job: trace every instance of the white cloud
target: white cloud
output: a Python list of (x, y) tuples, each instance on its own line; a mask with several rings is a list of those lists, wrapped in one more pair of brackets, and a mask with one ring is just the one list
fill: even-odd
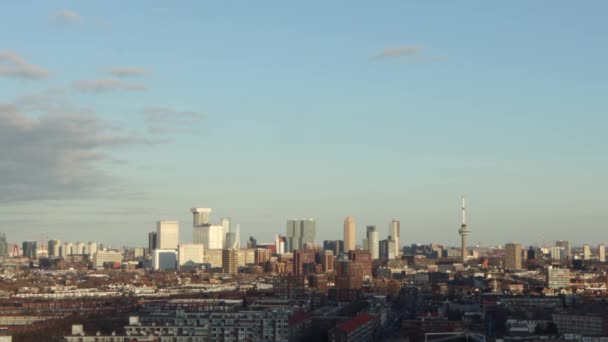
[(47, 69), (27, 62), (22, 58), (13, 52), (11, 51), (0, 51), (0, 76), (30, 79), (38, 79), (48, 77), (49, 73)]
[(144, 91), (148, 89), (146, 85), (135, 83), (129, 83), (116, 79), (108, 78), (103, 79), (87, 80), (76, 80), (72, 82), (72, 87), (77, 90), (82, 91), (100, 93), (112, 91), (128, 90), (131, 91)]
[(192, 124), (204, 118), (204, 113), (193, 111), (181, 111), (171, 108), (154, 106), (150, 106), (142, 109), (145, 119), (148, 124), (148, 132), (152, 134), (166, 134), (179, 132), (186, 133)]
[(149, 74), (151, 73), (147, 70), (142, 68), (126, 67), (115, 67), (108, 70), (107, 69), (107, 73), (115, 77), (123, 78), (132, 77), (143, 77), (151, 75)]
[(55, 13), (51, 15), (51, 21), (55, 23), (66, 24), (77, 23), (81, 21), (81, 17), (80, 14), (72, 10), (65, 9)]
[[(0, 149), (0, 202), (74, 198), (86, 196), (99, 196), (112, 192), (116, 181), (98, 166), (99, 161), (113, 162), (111, 150), (117, 147), (142, 142), (138, 138), (126, 133), (95, 115), (92, 110), (62, 104), (49, 97), (30, 96), (21, 98), (13, 103), (0, 104), (0, 146), (12, 146)], [(36, 110), (38, 115), (29, 115), (25, 112)]]

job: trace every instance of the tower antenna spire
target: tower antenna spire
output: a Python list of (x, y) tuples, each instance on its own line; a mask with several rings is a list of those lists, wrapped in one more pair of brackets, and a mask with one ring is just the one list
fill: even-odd
[(461, 237), (461, 260), (464, 264), (466, 258), (468, 254), (467, 247), (467, 236), (468, 236), (470, 232), (466, 223), (466, 203), (464, 194), (461, 198), (462, 204), (461, 203), (462, 217), (462, 221), (460, 229), (458, 231)]

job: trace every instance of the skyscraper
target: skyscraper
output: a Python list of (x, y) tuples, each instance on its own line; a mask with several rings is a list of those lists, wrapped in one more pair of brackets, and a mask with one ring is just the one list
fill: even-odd
[(522, 259), (521, 254), (522, 256), (521, 244), (515, 243), (507, 243), (505, 246), (505, 250), (506, 254), (505, 259), (505, 269), (509, 269), (514, 270), (522, 268)]
[(562, 258), (571, 259), (571, 245), (569, 241), (565, 240), (559, 240), (555, 242), (555, 246), (563, 249), (562, 252)]
[(157, 243), (157, 234), (154, 230), (154, 232), (150, 232), (148, 235), (148, 253), (151, 255), (153, 255), (153, 251), (158, 248)]
[(60, 240), (49, 240), (48, 243), (48, 253), (49, 257), (58, 257), (60, 256), (60, 252), (61, 242)]
[(301, 221), (302, 237), (302, 245), (306, 244), (307, 243), (315, 243), (316, 233), (316, 222), (315, 220), (311, 218), (312, 219), (305, 219)]
[(1, 234), (0, 235), (0, 256), (4, 257), (9, 255), (8, 244), (6, 239), (6, 235), (3, 233)]
[(396, 220), (392, 220), (389, 224), (389, 237), (391, 237), (394, 242), (394, 253), (395, 257), (396, 257), (400, 255), (400, 221)]
[(212, 209), (208, 208), (191, 208), (191, 212), (193, 213), (193, 226), (196, 227), (206, 225), (210, 224), (209, 223), (209, 217), (212, 211)]
[(177, 250), (179, 242), (178, 227), (178, 221), (157, 221), (157, 249), (166, 249)]
[(604, 262), (606, 261), (605, 254), (605, 246), (604, 244), (600, 244), (598, 247), (598, 259), (600, 262)]
[(306, 219), (302, 220), (298, 219), (294, 219), (290, 220), (287, 220), (286, 227), (286, 233), (287, 243), (286, 250), (289, 252), (300, 249), (307, 243), (314, 243), (316, 234), (316, 223), (314, 219)]
[(351, 250), (355, 250), (356, 241), (355, 222), (354, 218), (351, 216), (349, 216), (345, 218), (344, 223), (344, 246), (345, 252), (347, 252)]
[(91, 241), (87, 243), (86, 254), (92, 256), (96, 253), (98, 249), (97, 244), (96, 242), (91, 242)]
[(233, 249), (224, 249), (222, 252), (222, 264), (223, 272), (229, 274), (236, 274), (238, 271), (238, 256), (239, 250)]
[(194, 226), (193, 243), (198, 244), (203, 244), (206, 250), (211, 249), (222, 249), (225, 247), (226, 237), (226, 233), (222, 225), (205, 225), (201, 226), (195, 227)]
[(462, 203), (461, 209), (462, 213), (462, 220), (461, 227), (458, 232), (461, 236), (461, 261), (464, 263), (468, 255), (467, 244), (467, 236), (468, 236), (470, 232), (466, 223), (466, 210), (465, 197), (463, 196), (461, 197)]
[(367, 235), (368, 249), (370, 252), (371, 256), (373, 260), (378, 259), (379, 259), (379, 234), (375, 226), (367, 226)]
[(34, 259), (36, 259), (37, 255), (37, 245), (36, 241), (24, 241), (22, 245), (23, 255), (23, 256), (33, 260)]
[(591, 249), (589, 244), (584, 244), (583, 249), (583, 260), (590, 260), (591, 258)]
[(220, 223), (224, 228), (225, 233), (232, 232), (232, 227), (231, 218), (222, 218), (220, 219)]

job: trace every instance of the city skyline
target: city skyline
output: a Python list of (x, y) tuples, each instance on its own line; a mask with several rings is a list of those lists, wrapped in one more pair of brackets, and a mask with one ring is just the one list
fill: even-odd
[[(101, 241), (113, 245), (147, 245), (145, 237), (159, 220), (176, 220), (185, 229), (193, 219), (187, 208), (203, 203), (217, 212), (241, 224), (241, 240), (252, 234), (260, 241), (273, 241), (274, 234), (283, 232), (286, 218), (315, 217), (317, 242), (343, 237), (344, 218), (350, 214), (357, 221), (356, 241), (359, 245), (368, 225), (376, 226), (383, 240), (387, 223), (396, 218), (401, 221), (400, 244), (437, 242), (457, 247), (460, 216), (457, 199), (464, 192), (468, 202), (469, 246), (502, 244), (514, 240), (527, 244), (566, 239), (574, 245), (604, 241), (608, 202), (602, 190), (608, 187), (605, 128), (608, 124), (605, 107), (608, 47), (597, 42), (608, 33), (605, 2), (591, 0), (583, 5), (560, 1), (542, 1), (516, 6), (494, 3), (476, 3), (475, 10), (456, 4), (442, 4), (450, 17), (438, 19), (438, 5), (421, 2), (386, 5), (353, 2), (347, 7), (319, 2), (295, 5), (276, 2), (265, 6), (192, 3), (182, 8), (171, 3), (156, 7), (137, 0), (121, 5), (121, 12), (104, 3), (55, 1), (35, 4), (12, 2), (0, 5), (0, 21), (9, 29), (0, 32), (0, 145), (12, 147), (0, 150), (0, 229), (10, 242), (39, 241), (41, 236), (60, 240)], [(192, 231), (180, 228), (180, 241), (190, 241)]]

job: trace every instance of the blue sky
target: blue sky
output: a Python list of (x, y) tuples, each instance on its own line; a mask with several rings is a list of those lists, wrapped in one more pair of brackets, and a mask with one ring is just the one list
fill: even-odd
[(318, 240), (341, 238), (343, 218), (353, 214), (361, 240), (365, 225), (374, 224), (386, 236), (390, 219), (401, 219), (403, 242), (455, 244), (458, 239), (460, 194), (468, 195), (471, 241), (492, 244), (516, 241), (527, 243), (569, 239), (577, 243), (605, 243), (608, 177), (606, 95), (608, 88), (607, 4), (602, 1), (468, 2), (388, 1), (380, 3), (361, 1), (256, 2), (44, 1), (7, 1), (0, 4), (0, 138), (0, 228), (13, 241), (56, 237), (65, 240), (95, 240), (111, 244), (144, 245), (157, 219), (178, 219), (183, 242), (191, 240), (190, 206), (213, 207), (215, 220), (228, 215), (241, 225), (242, 239), (250, 235), (269, 241), (275, 233), (283, 233), (286, 218), (315, 217), (318, 222)]

